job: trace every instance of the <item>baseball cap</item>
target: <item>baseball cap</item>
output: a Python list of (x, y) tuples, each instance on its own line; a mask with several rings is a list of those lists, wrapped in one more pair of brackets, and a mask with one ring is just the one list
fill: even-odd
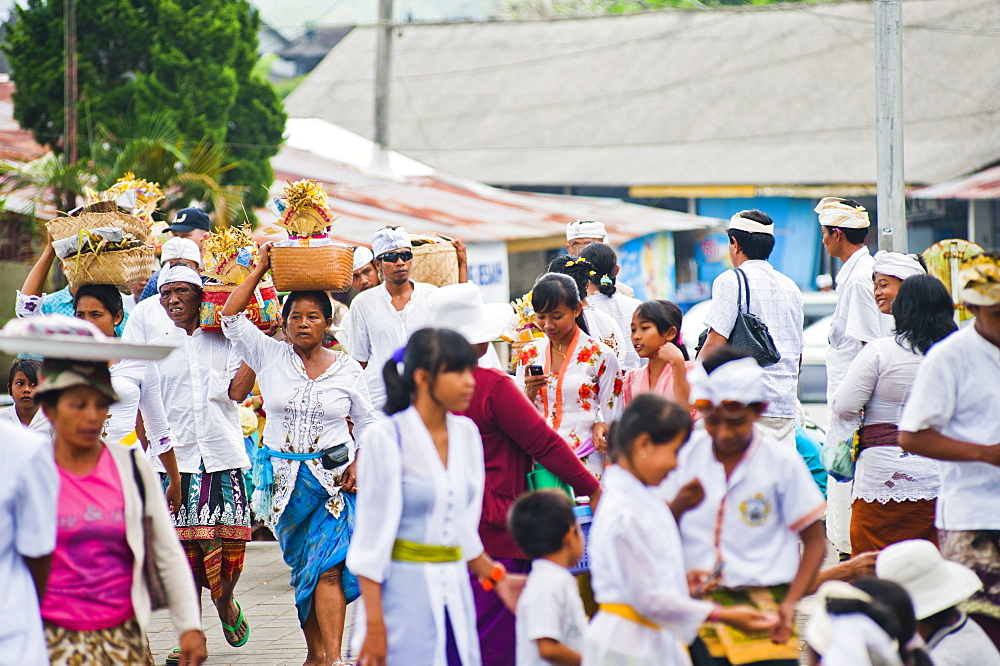
[(203, 209), (192, 207), (179, 210), (174, 218), (173, 223), (166, 229), (170, 231), (184, 233), (199, 229), (210, 232), (211, 228), (210, 218)]

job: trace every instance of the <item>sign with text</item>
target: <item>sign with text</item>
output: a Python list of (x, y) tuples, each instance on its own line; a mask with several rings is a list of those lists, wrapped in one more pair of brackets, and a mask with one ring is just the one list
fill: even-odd
[(467, 248), (469, 281), (478, 285), (482, 294), (484, 302), (509, 302), (510, 298), (509, 287), (509, 269), (507, 248), (505, 242), (484, 242), (482, 243), (468, 243)]

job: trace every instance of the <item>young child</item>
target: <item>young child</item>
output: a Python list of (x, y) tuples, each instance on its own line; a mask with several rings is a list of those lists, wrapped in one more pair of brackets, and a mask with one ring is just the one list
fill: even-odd
[(632, 666), (669, 666), (690, 664), (686, 646), (695, 639), (699, 627), (707, 618), (746, 630), (764, 631), (774, 626), (778, 618), (745, 605), (724, 607), (690, 597), (682, 556), (680, 537), (671, 511), (653, 489), (677, 466), (677, 454), (691, 432), (692, 422), (686, 410), (652, 393), (638, 395), (612, 428), (609, 454), (613, 463), (604, 474), (604, 491), (591, 528), (589, 551), (593, 590), (600, 607), (587, 631), (582, 666), (625, 664)]
[(689, 385), (686, 374), (694, 364), (688, 358), (687, 351), (679, 342), (682, 319), (681, 309), (675, 304), (665, 300), (651, 300), (642, 303), (636, 310), (631, 320), (631, 342), (639, 357), (648, 361), (647, 365), (626, 371), (623, 392), (623, 406), (627, 406), (635, 396), (647, 392), (653, 392), (687, 407), (689, 398)]
[[(743, 352), (725, 345), (692, 370), (690, 376), (693, 405), (702, 413), (705, 429), (696, 433), (680, 455), (676, 471), (660, 488), (661, 497), (670, 501), (685, 483), (698, 478), (706, 493), (701, 505), (691, 508), (678, 520), (688, 578), (721, 603), (752, 603), (763, 609), (778, 610), (779, 623), (766, 635), (721, 637), (728, 629), (710, 624), (700, 634), (717, 664), (740, 663), (797, 664), (800, 641), (792, 634), (796, 606), (815, 576), (824, 557), (826, 543), (822, 524), (818, 521), (826, 504), (799, 454), (783, 448), (753, 424), (766, 407), (767, 393), (760, 366)], [(800, 557), (799, 542), (804, 546)]]
[(566, 666), (579, 666), (587, 619), (576, 581), (567, 569), (579, 561), (584, 551), (584, 542), (574, 516), (572, 501), (565, 493), (553, 490), (543, 490), (524, 495), (512, 506), (509, 518), (509, 528), (520, 548), (533, 560), (531, 571), (516, 607), (517, 666), (540, 666), (551, 664)]
[(30, 429), (51, 438), (52, 434), (51, 425), (33, 398), (35, 387), (38, 381), (39, 361), (25, 358), (20, 358), (15, 360), (10, 369), (7, 385), (7, 391), (14, 400), (14, 404), (0, 410), (0, 420), (6, 420), (15, 425)]

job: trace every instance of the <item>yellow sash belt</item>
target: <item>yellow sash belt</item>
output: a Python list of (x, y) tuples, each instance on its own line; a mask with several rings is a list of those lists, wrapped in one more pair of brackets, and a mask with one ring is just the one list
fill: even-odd
[(654, 630), (660, 630), (661, 627), (641, 615), (633, 607), (623, 604), (599, 604), (599, 610), (608, 613), (613, 614)]
[(396, 561), (423, 563), (443, 563), (461, 561), (461, 549), (457, 546), (438, 546), (421, 544), (409, 541), (396, 539), (393, 545), (392, 554), (392, 559)]

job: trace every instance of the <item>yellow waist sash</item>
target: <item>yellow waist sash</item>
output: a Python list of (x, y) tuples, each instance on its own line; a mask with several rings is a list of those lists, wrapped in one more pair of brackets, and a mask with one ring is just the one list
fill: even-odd
[(392, 559), (396, 561), (422, 563), (439, 563), (456, 562), (461, 560), (461, 549), (457, 546), (438, 546), (421, 544), (400, 539), (396, 539), (393, 545), (392, 554)]
[(599, 610), (608, 613), (613, 614), (654, 630), (660, 630), (661, 627), (641, 615), (633, 607), (623, 604), (599, 604)]

